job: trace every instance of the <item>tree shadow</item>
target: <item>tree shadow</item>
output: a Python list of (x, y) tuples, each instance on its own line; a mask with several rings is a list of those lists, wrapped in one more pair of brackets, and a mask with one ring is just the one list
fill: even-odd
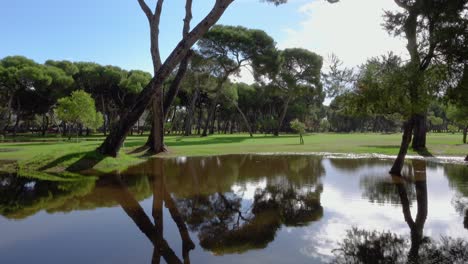
[(434, 155), (426, 148), (423, 149), (415, 150), (420, 156), (427, 157), (434, 157)]
[(47, 170), (55, 167), (59, 165), (78, 158), (78, 160), (69, 166), (65, 168), (66, 171), (73, 172), (79, 172), (91, 169), (106, 157), (95, 151), (90, 151), (88, 152), (82, 152), (72, 153), (58, 158), (44, 166), (38, 169), (41, 171)]

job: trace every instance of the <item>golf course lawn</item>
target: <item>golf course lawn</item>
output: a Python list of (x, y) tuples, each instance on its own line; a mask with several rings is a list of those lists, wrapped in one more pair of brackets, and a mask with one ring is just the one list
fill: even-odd
[[(397, 155), (402, 134), (355, 133), (347, 134), (320, 133), (322, 134), (309, 134), (304, 137), (305, 145), (300, 145), (298, 135), (282, 135), (278, 137), (258, 134), (251, 138), (247, 134), (221, 135), (212, 135), (204, 138), (197, 136), (186, 137), (178, 136), (166, 136), (166, 143), (170, 152), (158, 156), (190, 156), (249, 153), (306, 153), (315, 152), (348, 153), (362, 154), (367, 153)], [(6, 138), (4, 143), (0, 143), (0, 160), (17, 161), (1, 165), (1, 170), (5, 171), (20, 170), (24, 172), (40, 171), (56, 173), (61, 172), (74, 166), (80, 160), (88, 160), (87, 166), (101, 172), (106, 172), (124, 169), (131, 165), (144, 161), (148, 156), (143, 153), (129, 154), (136, 148), (142, 145), (146, 140), (146, 136), (128, 136), (118, 158), (102, 157), (93, 150), (104, 140), (104, 136), (97, 136), (68, 140), (55, 137), (34, 137), (18, 136), (13, 143), (11, 138)], [(461, 144), (462, 134), (429, 133), (427, 137), (427, 151), (424, 155), (445, 156), (465, 156), (468, 152), (468, 144)], [(418, 154), (410, 149), (409, 154)]]

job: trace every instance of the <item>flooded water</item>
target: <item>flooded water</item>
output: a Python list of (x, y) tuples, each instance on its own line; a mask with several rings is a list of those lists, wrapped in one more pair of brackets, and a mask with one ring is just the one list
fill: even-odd
[(96, 179), (91, 177), (70, 181), (60, 179), (48, 180), (10, 175), (0, 175), (0, 263), (153, 263), (304, 263), (468, 263), (466, 244), (468, 240), (468, 166), (462, 165), (428, 163), (420, 160), (408, 161), (402, 177), (392, 177), (387, 174), (392, 160), (374, 159), (347, 159), (306, 156), (229, 155), (229, 156), (164, 159), (154, 159), (116, 175), (109, 175)]

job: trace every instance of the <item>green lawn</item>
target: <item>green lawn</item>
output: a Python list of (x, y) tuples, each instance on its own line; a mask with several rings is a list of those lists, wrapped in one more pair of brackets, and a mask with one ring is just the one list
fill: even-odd
[[(166, 142), (171, 152), (163, 156), (190, 156), (223, 154), (292, 152), (296, 153), (317, 152), (348, 153), (360, 153), (397, 154), (401, 138), (401, 134), (364, 134), (360, 133), (346, 134), (327, 134), (311, 134), (304, 137), (305, 145), (299, 145), (299, 138), (295, 135), (283, 135), (278, 137), (261, 135), (256, 135), (252, 138), (245, 134), (225, 135), (215, 135), (203, 138), (196, 136), (189, 137), (173, 136), (166, 137)], [(121, 169), (143, 161), (146, 157), (143, 153), (133, 154), (127, 154), (145, 142), (146, 136), (129, 136), (119, 158), (103, 158), (93, 151), (103, 139), (103, 135), (79, 139), (79, 142), (62, 140), (55, 137), (42, 138), (36, 137), (18, 137), (17, 140), (29, 142), (0, 143), (0, 160), (16, 160), (18, 168), (24, 172), (38, 172), (59, 173), (68, 168), (80, 169), (85, 161), (86, 168), (92, 166), (98, 171), (105, 172), (117, 169)], [(447, 155), (458, 156), (465, 156), (468, 152), (468, 145), (461, 144), (461, 134), (428, 134), (428, 151), (435, 156)], [(12, 170), (17, 169), (16, 165), (4, 165), (4, 170)], [(408, 154), (415, 154), (411, 150)]]

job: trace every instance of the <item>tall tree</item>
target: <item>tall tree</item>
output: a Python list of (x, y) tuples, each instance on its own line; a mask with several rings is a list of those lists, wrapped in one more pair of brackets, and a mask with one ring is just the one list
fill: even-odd
[(291, 100), (306, 94), (312, 94), (321, 95), (322, 91), (322, 85), (320, 79), (320, 75), (323, 61), (321, 56), (305, 49), (297, 48), (287, 49), (281, 52), (281, 62), (278, 73), (274, 78), (272, 85), (272, 87), (279, 89), (283, 101), (283, 105), (281, 113), (278, 119), (277, 127), (274, 134), (278, 135), (285, 118)]
[[(466, 11), (466, 6), (467, 0), (443, 0), (439, 1), (417, 0), (393, 0), (404, 11), (398, 12), (386, 12), (386, 18), (385, 27), (388, 31), (397, 35), (404, 35), (407, 41), (407, 49), (410, 56), (410, 60), (405, 67), (408, 74), (405, 86), (409, 94), (411, 106), (411, 115), (404, 125), (404, 132), (399, 154), (390, 172), (393, 174), (400, 174), (409, 144), (412, 142), (412, 147), (417, 150), (424, 149), (426, 145), (426, 112), (428, 104), (428, 94), (425, 86), (426, 72), (437, 58), (439, 53), (444, 51), (440, 44), (446, 42), (448, 38), (452, 40), (457, 38), (457, 34), (453, 34), (447, 30), (447, 25), (453, 24), (453, 21), (460, 21)], [(439, 36), (443, 33), (444, 37)], [(414, 132), (414, 138), (411, 137)]]
[[(138, 0), (149, 21), (151, 30), (151, 47), (153, 58), (153, 64), (157, 69), (152, 80), (139, 95), (134, 104), (127, 113), (114, 127), (111, 133), (97, 150), (97, 151), (105, 155), (116, 157), (129, 131), (139, 118), (154, 97), (155, 99), (156, 111), (160, 118), (154, 125), (154, 131), (160, 133), (158, 134), (153, 147), (155, 152), (164, 151), (163, 136), (162, 87), (165, 80), (179, 63), (184, 59), (191, 48), (219, 19), (234, 0), (216, 0), (215, 4), (208, 14), (187, 34), (186, 34), (162, 64), (159, 52), (159, 26), (162, 9), (163, 0), (158, 0), (154, 14), (143, 0)], [(286, 2), (285, 0), (266, 0), (277, 5)], [(189, 25), (190, 20), (184, 22), (184, 29)], [(186, 8), (186, 15), (191, 12), (191, 8)], [(191, 6), (191, 0), (187, 0), (186, 6)], [(336, 0), (329, 0), (329, 2), (336, 2)]]
[[(205, 125), (202, 136), (206, 136), (209, 124), (212, 120), (215, 113), (218, 102), (223, 94), (222, 89), (231, 76), (239, 73), (242, 67), (251, 66), (255, 72), (261, 71), (261, 68), (266, 66), (265, 61), (276, 56), (275, 41), (263, 31), (241, 27), (216, 25), (197, 43), (201, 54), (206, 58), (214, 60), (215, 64), (212, 72), (218, 79), (218, 83), (216, 89), (216, 95), (212, 102)], [(231, 102), (239, 112), (251, 136), (252, 132), (248, 121), (245, 115), (236, 102)]]

